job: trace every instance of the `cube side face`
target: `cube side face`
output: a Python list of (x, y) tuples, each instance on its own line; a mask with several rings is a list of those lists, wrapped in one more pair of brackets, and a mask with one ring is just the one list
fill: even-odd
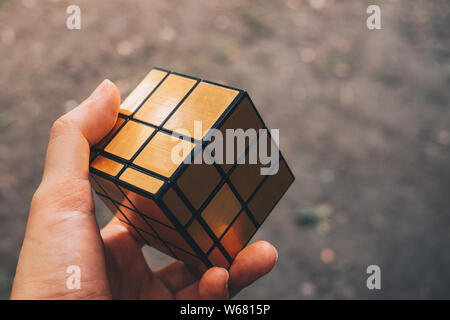
[[(257, 114), (248, 95), (244, 95), (240, 102), (229, 116), (219, 127), (219, 129), (224, 137), (224, 151), (223, 149), (224, 158), (220, 166), (225, 173), (228, 173), (243, 155), (250, 144), (252, 142), (257, 138), (258, 131), (264, 128), (264, 124)], [(230, 130), (241, 130), (246, 133), (245, 143), (244, 145), (240, 145), (234, 141), (234, 136), (228, 135), (226, 132)], [(227, 150), (225, 149), (228, 144), (231, 144), (235, 147), (231, 150)]]
[[(192, 218), (185, 224), (188, 232), (212, 265), (229, 267), (238, 253), (249, 241), (280, 199), (294, 179), (275, 142), (267, 131), (259, 131), (267, 128), (257, 112), (248, 96), (244, 95), (230, 112), (216, 128), (220, 130), (224, 138), (224, 149), (222, 153), (224, 157), (221, 162), (210, 165), (204, 163), (189, 165), (175, 181), (174, 186), (178, 191), (193, 213)], [(227, 163), (227, 140), (234, 139), (234, 136), (226, 136), (227, 129), (241, 129), (244, 133), (245, 139), (241, 145), (234, 144), (234, 153), (228, 160), (232, 163)], [(260, 170), (269, 166), (260, 162), (257, 152), (261, 146), (265, 146), (269, 153), (279, 155), (274, 158), (273, 168), (267, 170), (270, 175), (262, 175)], [(261, 205), (257, 205), (262, 198)], [(238, 160), (243, 161), (241, 165)]]
[[(153, 69), (122, 103), (118, 119), (113, 129), (102, 141), (92, 148), (93, 152), (91, 159), (91, 183), (98, 195), (118, 219), (128, 226), (131, 233), (140, 240), (202, 272), (213, 265), (228, 268), (238, 253), (248, 242), (292, 182), (293, 176), (280, 152), (279, 170), (275, 175), (261, 176), (260, 169), (265, 166), (259, 163), (248, 164), (248, 160), (254, 156), (253, 152), (264, 138), (258, 131), (266, 127), (247, 94), (240, 90), (159, 69)], [(227, 129), (253, 130), (242, 145), (235, 147), (231, 163), (196, 164), (195, 159), (208, 146), (201, 139), (205, 138), (211, 128), (220, 130), (225, 138)], [(192, 164), (183, 163), (186, 158), (193, 160)], [(245, 164), (236, 163), (238, 159), (245, 159)], [(174, 148), (178, 155), (174, 160)], [(226, 149), (222, 154), (227, 157)]]
[(254, 105), (249, 96), (245, 94), (241, 102), (234, 113), (224, 123), (221, 130), (232, 128), (237, 129), (241, 128), (245, 131), (249, 129), (255, 129), (257, 135), (252, 131), (246, 136), (244, 153), (235, 148), (235, 153), (238, 160), (232, 165), (226, 165), (221, 167), (230, 185), (242, 202), (247, 216), (255, 226), (256, 231), (246, 219), (237, 219), (223, 238), (224, 245), (233, 256), (240, 245), (245, 246), (249, 240), (265, 220), (295, 179), (279, 149), (277, 141), (265, 124)]

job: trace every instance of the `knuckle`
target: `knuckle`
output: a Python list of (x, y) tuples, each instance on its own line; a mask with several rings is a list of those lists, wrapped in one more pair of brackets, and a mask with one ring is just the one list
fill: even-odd
[(43, 195), (42, 188), (43, 187), (39, 186), (34, 193), (32, 197), (31, 203), (38, 203), (43, 199)]
[(48, 184), (43, 181), (42, 181), (38, 187), (35, 191), (32, 197), (31, 203), (34, 204), (42, 203), (43, 202), (47, 201), (50, 194), (51, 188), (48, 187)]
[(76, 179), (68, 181), (49, 181), (41, 183), (34, 193), (31, 201), (32, 207), (41, 208), (56, 207), (76, 211), (88, 211), (90, 208), (90, 202), (92, 195), (89, 185), (89, 182)]
[(70, 130), (73, 128), (72, 122), (69, 120), (64, 116), (63, 116), (59, 118), (52, 124), (50, 132), (50, 137), (53, 138), (60, 136), (61, 134)]

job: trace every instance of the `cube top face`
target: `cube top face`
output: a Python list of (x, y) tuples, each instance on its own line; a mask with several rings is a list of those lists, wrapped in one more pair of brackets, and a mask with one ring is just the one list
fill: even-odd
[[(95, 191), (119, 220), (126, 224), (137, 239), (185, 262), (188, 266), (201, 271), (214, 265), (228, 268), (237, 254), (247, 243), (263, 222), (294, 180), (292, 173), (271, 136), (247, 93), (236, 89), (154, 67), (122, 103), (116, 124), (109, 134), (92, 149), (90, 168), (91, 183)], [(212, 145), (212, 128), (226, 137), (222, 147), (223, 162), (217, 161), (207, 162), (206, 149)], [(269, 165), (260, 159), (252, 162), (261, 147), (265, 147), (273, 155), (277, 155), (268, 175), (260, 174)], [(230, 150), (226, 144), (236, 138), (225, 136), (229, 129), (240, 129), (249, 133), (241, 144), (235, 143)], [(195, 161), (200, 156), (205, 156), (204, 161)], [(213, 151), (216, 156), (220, 148)]]

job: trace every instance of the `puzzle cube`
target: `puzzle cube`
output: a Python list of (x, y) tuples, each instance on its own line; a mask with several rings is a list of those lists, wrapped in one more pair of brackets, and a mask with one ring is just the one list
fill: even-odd
[[(91, 184), (98, 195), (118, 219), (125, 224), (137, 239), (183, 262), (191, 268), (202, 271), (212, 266), (229, 267), (238, 253), (248, 242), (294, 180), (293, 174), (279, 151), (278, 172), (271, 175), (261, 175), (260, 168), (265, 166), (259, 161), (255, 165), (243, 160), (241, 164), (236, 160), (248, 159), (263, 137), (258, 129), (267, 129), (246, 91), (237, 89), (154, 67), (122, 103), (117, 121), (111, 132), (91, 150), (90, 173)], [(245, 148), (234, 147), (233, 163), (187, 163), (183, 160), (173, 161), (171, 153), (175, 146), (179, 145), (189, 151), (189, 158), (194, 161), (208, 145), (207, 137), (213, 127), (226, 135), (226, 129), (256, 129), (258, 134), (245, 140)], [(194, 120), (201, 124), (201, 130), (195, 127)]]

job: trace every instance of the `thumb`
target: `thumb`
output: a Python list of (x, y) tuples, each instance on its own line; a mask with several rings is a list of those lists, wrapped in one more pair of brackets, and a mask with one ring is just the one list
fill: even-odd
[(113, 127), (118, 113), (120, 102), (120, 95), (116, 85), (106, 78), (93, 92), (88, 98), (77, 107), (61, 117), (57, 122), (60, 121), (67, 123), (77, 128), (91, 146), (101, 140)]
[(120, 102), (120, 95), (116, 86), (110, 80), (104, 80), (87, 99), (77, 107), (55, 121), (51, 129), (49, 145), (48, 146), (45, 168), (43, 178), (43, 182), (48, 182), (57, 183), (65, 180), (82, 179), (88, 179), (88, 166), (90, 147), (102, 139), (113, 127), (117, 118)]

